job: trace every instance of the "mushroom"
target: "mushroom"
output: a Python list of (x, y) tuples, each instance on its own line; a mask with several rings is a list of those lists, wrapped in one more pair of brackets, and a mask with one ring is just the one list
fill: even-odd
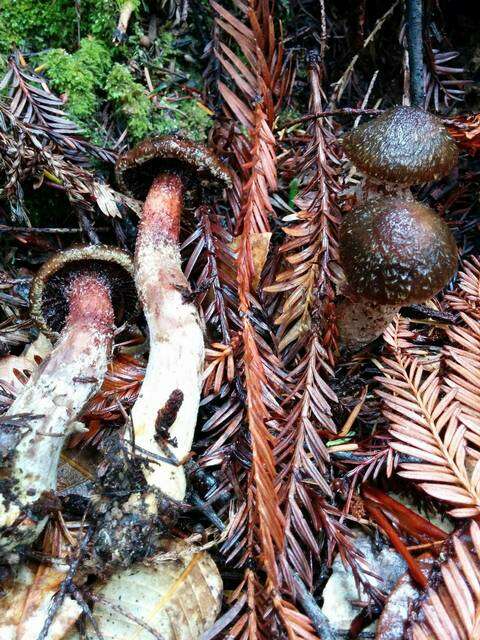
[(341, 342), (349, 349), (358, 348), (370, 342), (380, 335), (400, 308), (405, 305), (424, 302), (444, 287), (454, 274), (457, 262), (457, 248), (454, 238), (445, 222), (428, 207), (416, 201), (406, 201), (397, 197), (371, 199), (345, 216), (340, 227), (340, 258), (352, 296), (338, 306), (337, 313)]
[[(174, 137), (158, 137), (144, 141), (119, 159), (116, 167), (117, 181), (126, 193), (145, 200), (137, 238), (135, 254), (135, 282), (149, 328), (150, 352), (145, 376), (139, 396), (132, 410), (132, 419), (136, 445), (154, 455), (166, 456), (180, 464), (191, 449), (199, 405), (204, 359), (204, 343), (202, 323), (191, 297), (189, 285), (182, 271), (179, 244), (180, 223), (185, 196), (192, 188), (210, 183), (229, 185), (231, 181), (229, 172), (210, 151), (200, 145)], [(158, 460), (146, 472), (147, 482), (174, 500), (183, 500), (186, 488), (185, 476), (182, 464), (172, 465)]]
[[(33, 541), (40, 533), (46, 522), (50, 494), (55, 488), (60, 453), (65, 440), (70, 434), (84, 427), (77, 420), (87, 401), (100, 389), (112, 350), (115, 323), (122, 319), (126, 310), (134, 308), (135, 290), (133, 280), (133, 264), (128, 254), (119, 249), (99, 245), (74, 247), (51, 257), (40, 269), (33, 281), (30, 295), (31, 315), (41, 329), (50, 336), (59, 336), (55, 347), (33, 374), (2, 420), (0, 430), (3, 442), (10, 435), (12, 446), (5, 450), (0, 489), (0, 555)], [(13, 432), (11, 424), (18, 426)]]
[(343, 138), (343, 147), (347, 156), (364, 174), (380, 182), (388, 182), (407, 186), (437, 179), (449, 173), (458, 161), (458, 147), (439, 118), (417, 107), (396, 106), (373, 120), (351, 131)]

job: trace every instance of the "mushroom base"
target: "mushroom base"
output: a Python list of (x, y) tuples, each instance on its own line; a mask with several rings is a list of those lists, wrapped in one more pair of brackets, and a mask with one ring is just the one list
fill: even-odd
[(31, 543), (42, 531), (52, 506), (52, 492), (56, 488), (57, 470), (61, 450), (67, 437), (84, 426), (75, 421), (88, 401), (99, 389), (104, 378), (112, 348), (113, 322), (113, 311), (107, 286), (89, 276), (88, 282), (80, 277), (72, 286), (70, 297), (70, 311), (64, 331), (50, 355), (39, 367), (10, 408), (0, 428), (4, 436), (9, 418), (22, 425), (17, 427), (16, 438), (8, 452), (0, 480), (0, 555), (4, 555), (23, 545)]
[(345, 300), (338, 305), (337, 310), (337, 320), (340, 337), (340, 345), (349, 350), (354, 351), (360, 349), (380, 336), (397, 314), (401, 307), (392, 305), (384, 305), (369, 301), (361, 299), (355, 301)]

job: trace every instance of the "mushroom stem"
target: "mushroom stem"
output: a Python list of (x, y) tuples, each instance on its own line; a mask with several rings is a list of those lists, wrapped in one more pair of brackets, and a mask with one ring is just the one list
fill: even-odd
[[(132, 410), (135, 443), (144, 449), (158, 455), (170, 455), (174, 460), (181, 461), (190, 452), (198, 413), (204, 358), (204, 343), (202, 326), (195, 305), (189, 300), (190, 288), (182, 270), (178, 243), (183, 202), (184, 185), (182, 178), (174, 173), (159, 174), (152, 183), (145, 202), (138, 233), (135, 256), (135, 280), (149, 328), (150, 338), (150, 353), (145, 376), (138, 399)], [(155, 462), (146, 472), (147, 482), (174, 500), (183, 500), (186, 487), (184, 467)]]
[(338, 305), (337, 310), (337, 324), (340, 336), (340, 343), (347, 349), (353, 351), (360, 349), (380, 336), (399, 311), (402, 306), (396, 305), (378, 304), (378, 303), (360, 298), (355, 301), (345, 300)]
[(76, 419), (89, 399), (101, 386), (111, 353), (114, 323), (114, 316), (109, 287), (100, 276), (89, 273), (79, 275), (72, 281), (67, 299), (68, 313), (65, 326), (53, 351), (32, 376), (22, 392), (10, 407), (7, 416), (18, 417), (25, 416), (25, 426), (18, 431), (16, 444), (9, 453), (0, 484), (0, 554), (14, 550), (18, 546), (30, 543), (40, 534), (47, 520), (44, 501), (55, 487), (60, 453), (66, 438), (79, 427)]

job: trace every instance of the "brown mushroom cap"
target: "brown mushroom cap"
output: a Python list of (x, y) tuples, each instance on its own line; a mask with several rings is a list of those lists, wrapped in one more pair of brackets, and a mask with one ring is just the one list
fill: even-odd
[(371, 121), (351, 131), (343, 138), (343, 147), (347, 156), (363, 173), (379, 181), (403, 184), (407, 185), (430, 181), (449, 173), (458, 161), (458, 147), (440, 120), (435, 116), (419, 108), (402, 106), (397, 106)]
[(223, 187), (231, 185), (231, 175), (229, 171), (209, 149), (202, 145), (183, 139), (172, 136), (159, 136), (143, 141), (120, 157), (116, 164), (116, 179), (123, 192), (133, 197), (144, 200), (154, 177), (161, 171), (181, 171), (204, 185), (219, 184)]
[(79, 245), (55, 254), (43, 264), (33, 280), (30, 292), (30, 314), (41, 330), (48, 335), (54, 336), (62, 330), (68, 314), (67, 299), (70, 284), (77, 275), (94, 274), (107, 283), (110, 289), (116, 322), (120, 323), (137, 311), (137, 299), (135, 290), (133, 261), (128, 253), (118, 248), (102, 245)]
[(445, 222), (428, 207), (416, 201), (405, 201), (399, 198), (381, 198), (366, 202), (357, 209), (350, 212), (343, 219), (340, 230), (340, 257), (349, 284), (354, 292), (363, 297), (381, 304), (399, 305), (424, 302), (444, 287), (454, 274), (457, 263), (457, 248), (454, 238)]

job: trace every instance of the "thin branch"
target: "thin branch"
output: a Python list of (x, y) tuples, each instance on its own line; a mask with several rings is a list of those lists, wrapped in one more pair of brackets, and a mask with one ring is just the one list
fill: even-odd
[(423, 31), (422, 24), (423, 0), (406, 0), (406, 18), (407, 36), (409, 57), (411, 102), (412, 106), (419, 107), (423, 107), (425, 99), (423, 68)]

